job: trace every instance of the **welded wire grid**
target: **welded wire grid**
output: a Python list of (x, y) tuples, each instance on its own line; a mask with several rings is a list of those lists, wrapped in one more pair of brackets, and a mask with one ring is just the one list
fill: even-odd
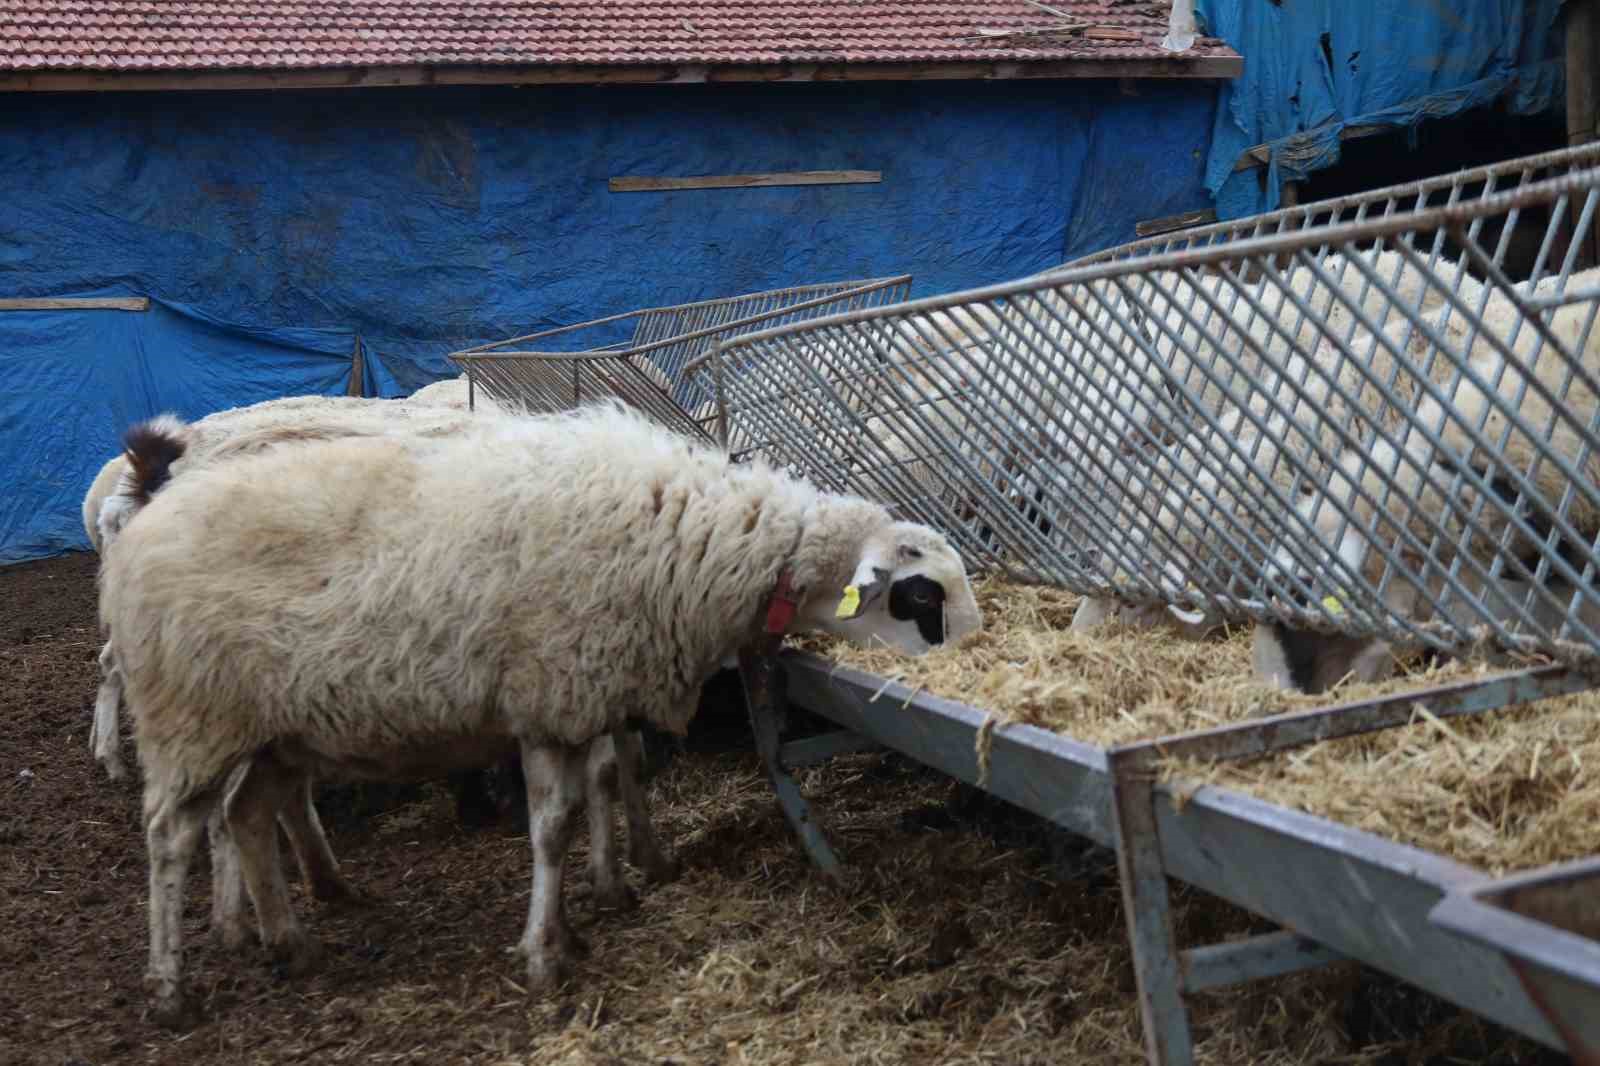
[[(557, 412), (605, 397), (619, 398), (676, 431), (709, 439), (720, 439), (714, 393), (685, 380), (684, 371), (718, 340), (738, 332), (785, 325), (827, 315), (892, 304), (907, 298), (910, 276), (807, 285), (659, 308), (643, 309), (516, 337), (451, 354), (450, 358), (466, 369), (473, 391), (480, 389), (501, 403), (536, 412)], [(629, 339), (600, 345), (595, 339), (615, 336), (629, 332)]]
[[(1471, 198), (1452, 192), (1445, 206), (1406, 210), (1399, 200), (1349, 221), (1164, 253), (1123, 256), (1006, 285), (734, 338), (712, 360), (733, 437), (827, 488), (872, 496), (947, 531), (971, 563), (1130, 602), (1165, 603), (1212, 618), (1244, 618), (1456, 648), (1478, 641), (1579, 659), (1600, 652), (1600, 600), (1593, 586), (1600, 515), (1595, 322), (1600, 274), (1574, 271), (1580, 245), (1563, 236), (1595, 227), (1600, 170), (1572, 168), (1593, 156), (1563, 153), (1493, 172)], [(1515, 281), (1503, 267), (1515, 241), (1534, 248), (1525, 280)]]

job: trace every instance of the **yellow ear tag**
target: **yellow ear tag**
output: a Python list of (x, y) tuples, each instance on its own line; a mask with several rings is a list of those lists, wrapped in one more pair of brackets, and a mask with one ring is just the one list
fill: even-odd
[(1321, 601), (1321, 605), (1331, 614), (1337, 615), (1343, 613), (1343, 608), (1339, 599), (1333, 595), (1329, 595)]
[(854, 617), (860, 606), (860, 593), (858, 587), (852, 584), (847, 586), (835, 612), (836, 619), (848, 619)]

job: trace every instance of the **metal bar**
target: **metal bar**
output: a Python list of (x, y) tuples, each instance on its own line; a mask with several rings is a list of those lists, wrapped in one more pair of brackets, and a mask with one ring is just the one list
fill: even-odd
[[(1532, 1002), (1514, 971), (1497, 951), (1468, 942), (1429, 923), (1427, 915), (1449, 890), (1483, 880), (1481, 872), (1452, 860), (1217, 787), (1156, 786), (1155, 813), (1163, 864), (1169, 875), (1267, 918), (1310, 939), (1555, 1048), (1562, 1047), (1558, 1033)], [(907, 686), (793, 651), (782, 656), (789, 675), (789, 696), (797, 705), (963, 781), (982, 785), (987, 791), (1100, 844), (1114, 846), (1110, 777), (1105, 751), (1027, 725), (1011, 724), (983, 729), (990, 715), (957, 702), (911, 691)], [(987, 774), (980, 772), (979, 743), (987, 754)]]
[(1193, 1061), (1193, 1045), (1183, 993), (1182, 970), (1170, 913), (1170, 894), (1161, 852), (1154, 805), (1153, 780), (1147, 769), (1113, 751), (1108, 757), (1112, 796), (1117, 822), (1117, 856), (1123, 911), (1131, 945), (1147, 1056), (1153, 1066), (1189, 1066)]
[(1185, 734), (1165, 736), (1115, 749), (1147, 764), (1163, 759), (1233, 760), (1257, 756), (1295, 746), (1396, 727), (1408, 723), (1419, 705), (1440, 719), (1478, 713), (1593, 688), (1597, 682), (1592, 672), (1559, 665), (1530, 668), (1487, 680), (1470, 680), (1366, 700), (1231, 724)]
[(881, 750), (881, 745), (875, 741), (848, 730), (842, 730), (786, 743), (779, 750), (779, 763), (786, 768), (793, 769), (819, 764), (841, 755)]
[(751, 719), (757, 751), (762, 759), (780, 806), (813, 863), (824, 877), (837, 883), (842, 881), (841, 866), (834, 852), (812, 818), (809, 807), (794, 781), (781, 762), (779, 734), (783, 695), (781, 683), (775, 677), (775, 672), (782, 669), (771, 655), (756, 649), (743, 649), (739, 655), (739, 670)]
[(1182, 952), (1183, 986), (1187, 993), (1191, 993), (1315, 969), (1345, 960), (1345, 956), (1303, 936), (1286, 930), (1256, 936), (1240, 941), (1215, 944)]

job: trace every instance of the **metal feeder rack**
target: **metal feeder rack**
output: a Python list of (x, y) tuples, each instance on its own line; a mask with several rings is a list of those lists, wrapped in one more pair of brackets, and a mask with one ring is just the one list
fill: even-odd
[[(710, 440), (723, 436), (716, 426), (718, 411), (715, 394), (684, 380), (684, 370), (718, 341), (740, 332), (785, 325), (828, 315), (891, 304), (906, 299), (911, 275), (817, 284), (629, 312), (537, 332), (452, 353), (448, 357), (467, 371), (470, 408), (479, 389), (504, 404), (539, 413), (569, 410), (591, 400), (612, 397), (638, 408), (666, 426), (690, 436)], [(605, 340), (626, 334), (628, 340)]]
[[(1193, 1061), (1184, 994), (1349, 957), (1371, 964), (1579, 1058), (1600, 1038), (1600, 979), (1568, 956), (1595, 948), (1593, 930), (1569, 931), (1539, 958), (1567, 979), (1560, 1006), (1525, 985), (1502, 951), (1428, 920), (1434, 906), (1484, 880), (1467, 866), (1217, 788), (1182, 789), (1157, 782), (1157, 763), (1179, 755), (1231, 760), (1406, 723), (1423, 703), (1434, 716), (1477, 713), (1600, 684), (1600, 329), (1600, 272), (1575, 273), (1580, 242), (1600, 219), (1600, 146), (1585, 146), (1132, 246), (1016, 282), (732, 338), (694, 370), (713, 376), (727, 433), (826, 489), (864, 494), (945, 531), (973, 566), (1201, 619), (1249, 621), (1310, 642), (1385, 640), (1449, 653), (1544, 659), (1497, 677), (1101, 750), (1023, 725), (994, 728), (987, 776), (974, 756), (985, 713), (801, 655), (786, 655), (792, 699), (844, 727), (843, 735), (780, 748), (779, 761), (794, 766), (865, 739), (893, 747), (1116, 849), (1150, 1058), (1162, 1064)], [(1167, 877), (1175, 876), (1283, 924), (1283, 934), (1179, 952), (1168, 913)], [(1508, 276), (1509, 252), (1532, 230), (1526, 278)]]

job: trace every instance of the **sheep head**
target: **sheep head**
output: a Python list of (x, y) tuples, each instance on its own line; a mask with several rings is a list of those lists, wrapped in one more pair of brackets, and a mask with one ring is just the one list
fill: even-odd
[(812, 589), (802, 613), (805, 626), (838, 635), (862, 646), (888, 645), (914, 655), (979, 630), (982, 618), (960, 557), (943, 537), (928, 527), (908, 522), (896, 522), (877, 528), (860, 542), (849, 584)]

